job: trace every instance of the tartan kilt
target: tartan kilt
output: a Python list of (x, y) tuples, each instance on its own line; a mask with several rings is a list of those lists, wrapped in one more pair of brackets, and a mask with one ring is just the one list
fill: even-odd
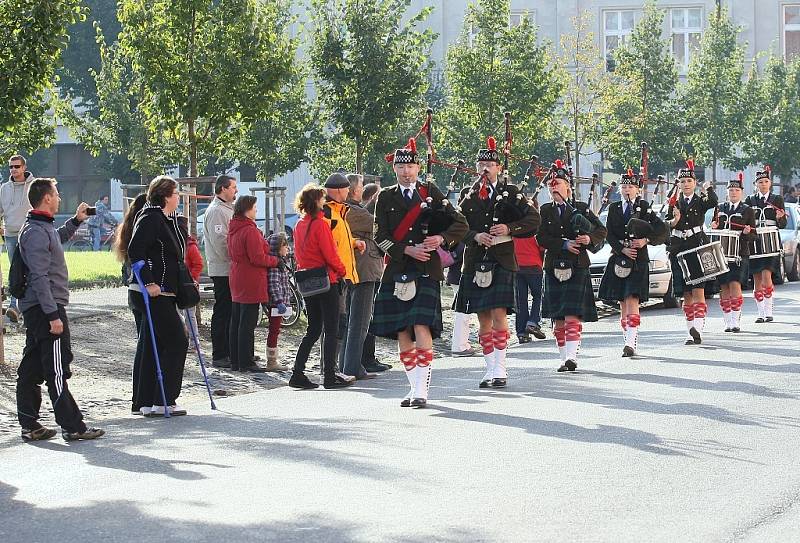
[(377, 336), (393, 339), (398, 339), (397, 333), (411, 327), (413, 336), (413, 325), (421, 325), (428, 326), (434, 339), (440, 337), (443, 328), (440, 283), (436, 280), (426, 276), (417, 278), (417, 290), (416, 295), (412, 300), (402, 301), (394, 296), (394, 281), (381, 282), (375, 300), (372, 320), (368, 331)]
[(631, 296), (636, 296), (640, 303), (648, 301), (649, 297), (649, 263), (637, 261), (633, 269), (628, 277), (623, 279), (618, 277), (614, 272), (613, 256), (605, 269), (598, 292), (598, 298), (607, 302), (617, 302), (622, 301)]
[(544, 278), (544, 288), (542, 306), (542, 316), (548, 318), (559, 320), (569, 315), (579, 316), (584, 322), (594, 322), (598, 320), (598, 315), (591, 283), (590, 269), (586, 268), (573, 268), (573, 275), (568, 281), (562, 282), (557, 279), (551, 270), (546, 270)]
[(779, 256), (773, 257), (749, 259), (749, 272), (753, 274), (768, 270), (774, 273), (780, 269), (780, 259), (783, 256)]
[(686, 290), (702, 289), (706, 288), (708, 282), (714, 283), (714, 278), (708, 281), (701, 282), (693, 285), (687, 285), (684, 278), (682, 270), (678, 261), (677, 256), (670, 254), (670, 262), (672, 274), (673, 296), (677, 298), (683, 296)]
[(747, 284), (749, 273), (749, 264), (748, 259), (743, 259), (739, 264), (732, 262), (728, 262), (729, 268), (728, 272), (717, 277), (718, 283), (721, 285), (726, 285), (731, 282), (735, 281), (743, 285)]
[(516, 284), (516, 273), (497, 265), (494, 270), (492, 284), (485, 288), (478, 287), (474, 282), (474, 274), (462, 274), (457, 294), (452, 307), (456, 312), (468, 314), (486, 311), (497, 308), (505, 308), (509, 315), (514, 313)]

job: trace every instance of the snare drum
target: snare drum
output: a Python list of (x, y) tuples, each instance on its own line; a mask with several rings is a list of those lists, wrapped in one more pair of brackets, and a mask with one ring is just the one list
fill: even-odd
[(716, 241), (682, 252), (677, 255), (677, 259), (687, 285), (693, 285), (704, 282), (729, 271), (728, 264), (719, 241)]
[(750, 259), (773, 257), (781, 254), (781, 242), (779, 230), (775, 225), (755, 228), (756, 238), (750, 245)]
[(707, 233), (711, 242), (719, 241), (720, 243), (723, 254), (727, 262), (739, 263), (741, 261), (740, 252), (740, 232), (733, 230), (709, 230)]

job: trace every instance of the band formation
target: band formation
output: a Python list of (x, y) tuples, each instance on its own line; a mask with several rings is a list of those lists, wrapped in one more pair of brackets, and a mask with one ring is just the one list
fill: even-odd
[[(375, 211), (375, 241), (386, 254), (386, 266), (376, 298), (371, 332), (396, 340), (410, 388), (400, 406), (424, 407), (428, 401), (434, 340), (442, 333), (441, 286), (452, 248), (464, 243), (462, 272), (453, 307), (457, 313), (478, 314), (479, 338), (486, 369), (480, 388), (502, 388), (507, 386), (506, 352), (510, 335), (507, 316), (514, 312), (516, 260), (513, 238), (534, 237), (544, 252), (542, 316), (551, 320), (560, 358), (559, 372), (576, 372), (584, 323), (598, 320), (590, 273), (589, 251), (596, 252), (607, 242), (613, 250), (597, 293), (600, 300), (620, 303), (623, 344), (621, 357), (637, 355), (641, 303), (649, 298), (649, 245), (668, 244), (675, 297), (682, 297), (687, 331), (686, 345), (701, 344), (707, 310), (705, 291), (708, 283), (718, 282), (726, 332), (735, 333), (741, 331), (742, 287), (752, 272), (759, 324), (773, 321), (773, 272), (780, 268), (780, 230), (787, 222), (783, 199), (771, 191), (771, 172), (767, 166), (755, 176), (756, 192), (744, 198), (745, 184), (741, 173), (727, 184), (727, 201), (720, 204), (708, 181), (698, 190), (693, 160), (687, 160), (667, 194), (666, 204), (656, 209), (640, 195), (647, 178), (647, 146), (642, 143), (642, 166), (637, 174), (631, 168), (619, 178), (620, 201), (608, 204), (615, 182), (606, 188), (598, 215), (592, 209), (595, 188), (602, 183), (593, 175), (588, 202), (576, 200), (570, 145), (566, 143), (566, 157), (545, 168), (532, 156), (522, 183), (516, 186), (508, 177), (512, 143), (510, 113), (505, 114), (505, 142), (500, 150), (493, 136), (477, 153), (475, 169), (437, 161), (432, 138), (432, 113), (429, 109), (419, 134), (386, 159), (392, 163), (398, 184), (380, 192)], [(461, 190), (455, 207), (436, 185), (432, 171), (433, 164), (444, 166), (474, 176), (471, 185)], [(426, 175), (419, 177), (422, 166), (416, 140), (422, 135), (427, 139)], [(542, 187), (548, 188), (552, 201), (540, 206), (536, 200)], [(530, 195), (526, 193), (533, 170), (539, 182)], [(714, 210), (710, 231), (703, 227), (707, 211)], [(608, 209), (605, 226), (597, 217)]]

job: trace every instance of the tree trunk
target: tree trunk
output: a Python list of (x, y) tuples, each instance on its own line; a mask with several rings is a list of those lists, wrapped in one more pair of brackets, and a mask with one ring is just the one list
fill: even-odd
[(712, 181), (714, 190), (716, 190), (717, 173), (716, 171), (717, 165), (718, 159), (717, 161), (717, 156), (715, 152), (712, 152)]
[(356, 138), (356, 173), (363, 175), (363, 144), (361, 138)]
[(189, 119), (187, 122), (187, 127), (190, 155), (190, 168), (189, 177), (197, 177), (198, 173), (198, 169), (197, 165), (198, 159), (197, 142), (197, 138), (194, 119)]

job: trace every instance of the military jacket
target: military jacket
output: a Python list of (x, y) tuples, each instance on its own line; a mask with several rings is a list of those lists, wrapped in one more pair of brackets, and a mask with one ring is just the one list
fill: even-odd
[[(624, 215), (624, 201), (610, 203), (606, 223), (608, 232), (606, 238), (614, 254), (623, 255), (622, 250), (625, 246), (625, 242), (634, 238), (627, 233), (627, 226)], [(650, 245), (658, 245), (665, 242), (668, 234), (668, 229), (666, 224), (652, 209), (649, 203), (638, 197), (634, 202), (630, 218), (635, 218), (649, 222), (655, 232), (648, 237)], [(637, 250), (637, 262), (649, 262), (649, 256), (647, 246)]]
[[(706, 194), (694, 194), (688, 206), (685, 202), (685, 196), (680, 193), (675, 207), (680, 211), (681, 218), (671, 232), (668, 249), (671, 255), (675, 255), (684, 251), (707, 243), (708, 239), (703, 229), (706, 211), (715, 208), (718, 203), (717, 195), (710, 189)], [(687, 237), (682, 237), (682, 232), (694, 229), (698, 230)], [(671, 209), (667, 214), (666, 220), (671, 221), (674, 217)]]
[[(550, 271), (554, 270), (556, 260), (570, 260), (576, 268), (589, 268), (590, 262), (587, 249), (600, 247), (608, 234), (606, 228), (585, 202), (575, 202), (575, 208), (567, 205), (563, 214), (560, 214), (558, 206), (551, 202), (542, 205), (540, 210), (542, 222), (536, 236), (538, 244), (546, 250), (544, 265), (544, 269)], [(573, 227), (572, 216), (577, 212), (582, 214), (594, 225), (594, 229), (589, 235), (592, 242), (590, 246), (582, 246), (579, 254), (574, 254), (564, 248), (565, 241), (575, 240), (578, 234)]]
[(732, 221), (738, 225), (749, 225), (753, 230), (748, 234), (740, 233), (739, 255), (743, 258), (750, 257), (749, 244), (756, 236), (755, 229), (756, 225), (754, 212), (752, 208), (741, 202), (737, 206), (735, 210), (730, 202), (725, 202), (719, 205), (718, 228), (722, 230), (732, 229), (742, 233), (742, 228), (731, 224)]
[(766, 203), (759, 192), (750, 195), (745, 199), (744, 203), (753, 208), (756, 224), (758, 226), (776, 226), (780, 229), (785, 228), (788, 220), (785, 215), (781, 220), (777, 219), (776, 207), (780, 209), (785, 209), (784, 199), (780, 196), (771, 192), (767, 194), (767, 201), (771, 206)]

